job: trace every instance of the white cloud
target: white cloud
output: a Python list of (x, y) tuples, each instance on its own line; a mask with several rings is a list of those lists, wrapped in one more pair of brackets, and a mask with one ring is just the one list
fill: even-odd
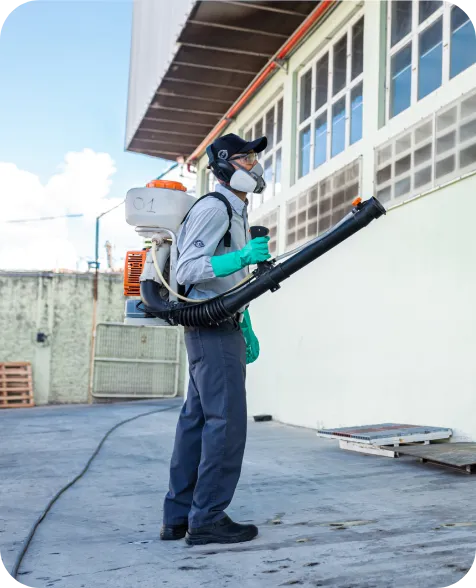
[[(95, 230), (95, 219), (97, 215), (115, 206), (121, 199), (107, 198), (116, 168), (114, 162), (108, 153), (96, 153), (88, 148), (80, 152), (72, 152), (67, 154), (58, 172), (44, 186), (37, 176), (10, 163), (0, 163), (0, 197), (1, 207), (0, 230), (0, 269), (51, 270), (59, 268), (86, 271), (88, 260), (94, 260)], [(123, 205), (101, 219), (99, 249), (101, 268), (107, 267), (104, 244), (108, 239), (113, 245), (114, 267), (121, 267), (125, 251), (141, 246), (141, 240), (134, 234), (134, 229), (125, 223)], [(84, 214), (82, 218), (63, 219), (26, 223), (6, 223), (7, 220), (24, 219), (66, 215), (67, 214)]]

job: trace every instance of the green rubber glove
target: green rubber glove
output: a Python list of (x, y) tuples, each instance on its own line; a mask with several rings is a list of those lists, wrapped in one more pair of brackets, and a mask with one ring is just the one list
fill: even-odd
[(240, 324), (242, 330), (246, 345), (246, 363), (248, 364), (252, 363), (258, 359), (260, 351), (260, 347), (259, 342), (252, 328), (250, 317), (248, 309), (246, 309), (244, 313), (243, 320)]
[(243, 249), (217, 256), (211, 257), (211, 265), (216, 277), (225, 277), (238, 271), (249, 265), (253, 265), (259, 262), (265, 261), (271, 257), (268, 246), (269, 236), (264, 237), (258, 237), (249, 241)]

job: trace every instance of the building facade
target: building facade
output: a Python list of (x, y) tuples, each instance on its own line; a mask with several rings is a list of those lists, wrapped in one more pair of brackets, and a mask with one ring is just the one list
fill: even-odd
[[(209, 11), (215, 4), (216, 21), (210, 11), (207, 22), (222, 33), (229, 27), (249, 31), (245, 50), (230, 32), (228, 48), (222, 43), (216, 53), (234, 52), (236, 76), (223, 71), (233, 67), (208, 66), (206, 50), (211, 45), (210, 36), (199, 39), (201, 2), (183, 2), (172, 45), (148, 97), (142, 101), (142, 115), (137, 115), (137, 101), (130, 103), (128, 149), (146, 152), (152, 144), (158, 157), (177, 151), (197, 165), (197, 193), (205, 193), (212, 185), (203, 146), (218, 133), (234, 132), (250, 139), (266, 133), (269, 145), (261, 160), (268, 186), (264, 194), (250, 197), (250, 223), (269, 226), (273, 254), (289, 251), (331, 227), (347, 213), (355, 197), (376, 196), (387, 208), (387, 215), (283, 283), (281, 290), (252, 302), (251, 313), (262, 348), (260, 360), (249, 367), (249, 403), (251, 412), (266, 412), (286, 423), (314, 428), (392, 422), (453, 427), (457, 439), (476, 439), (476, 274), (474, 268), (476, 245), (472, 220), (476, 210), (476, 41), (473, 23), (457, 5), (433, 0), (391, 0), (378, 2), (267, 2), (267, 9), (300, 11), (302, 18), (292, 32), (268, 27), (265, 10), (261, 10), (263, 30), (252, 35), (248, 11), (224, 22), (228, 4), (246, 6), (245, 2), (207, 2)], [(167, 106), (162, 96), (180, 95), (179, 83), (170, 81), (178, 78), (196, 88), (196, 97), (202, 96), (205, 88), (221, 100), (216, 121), (199, 112), (212, 112), (215, 104), (204, 99), (195, 110), (188, 103)], [(250, 80), (241, 81), (242, 72), (252, 73), (250, 52), (266, 55), (270, 46), (261, 38), (262, 33), (281, 36), (277, 48)], [(175, 149), (165, 148), (166, 134), (158, 120), (176, 120)], [(140, 55), (133, 48), (140, 32), (134, 29), (131, 80), (140, 65)], [(187, 122), (176, 117), (189, 114), (193, 109), (193, 135), (181, 136)], [(212, 86), (234, 85), (238, 95), (231, 97)], [(185, 49), (191, 54), (195, 45), (197, 62), (186, 67)], [(261, 85), (254, 84), (269, 64), (274, 69)], [(147, 1), (138, 1), (135, 14), (147, 12)], [(279, 26), (293, 19), (280, 12)], [(156, 126), (147, 140), (144, 124)], [(147, 36), (143, 29), (142, 52), (146, 51)], [(184, 78), (188, 70), (205, 75)]]

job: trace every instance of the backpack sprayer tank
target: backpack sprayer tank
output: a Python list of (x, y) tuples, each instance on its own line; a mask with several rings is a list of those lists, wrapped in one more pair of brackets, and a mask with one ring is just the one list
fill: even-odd
[(165, 229), (176, 233), (182, 220), (195, 201), (195, 198), (186, 193), (186, 188), (179, 182), (160, 180), (154, 180), (145, 187), (132, 189), (127, 192), (125, 205), (126, 221), (129, 225), (135, 226), (138, 233), (145, 236), (152, 235), (160, 229)]
[[(126, 195), (125, 208), (126, 223), (135, 227), (137, 234), (147, 239), (157, 238), (157, 263), (163, 276), (175, 292), (178, 288), (175, 272), (177, 257), (176, 235), (183, 219), (197, 199), (186, 193), (186, 188), (179, 182), (160, 180), (154, 180), (145, 187), (130, 189)], [(124, 293), (125, 297), (140, 296), (140, 284), (146, 280), (154, 282), (162, 298), (174, 301), (174, 296), (169, 294), (156, 271), (150, 248), (145, 248), (141, 251), (131, 251), (127, 253), (124, 277)], [(156, 318), (137, 307), (138, 300), (130, 298), (126, 301), (125, 324), (150, 324), (161, 325), (170, 323)]]

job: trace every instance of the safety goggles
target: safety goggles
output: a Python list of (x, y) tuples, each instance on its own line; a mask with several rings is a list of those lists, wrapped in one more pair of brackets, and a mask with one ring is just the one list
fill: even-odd
[(240, 154), (229, 158), (229, 161), (241, 161), (247, 164), (253, 164), (258, 161), (258, 154), (254, 152), (249, 152), (251, 153), (244, 154)]

